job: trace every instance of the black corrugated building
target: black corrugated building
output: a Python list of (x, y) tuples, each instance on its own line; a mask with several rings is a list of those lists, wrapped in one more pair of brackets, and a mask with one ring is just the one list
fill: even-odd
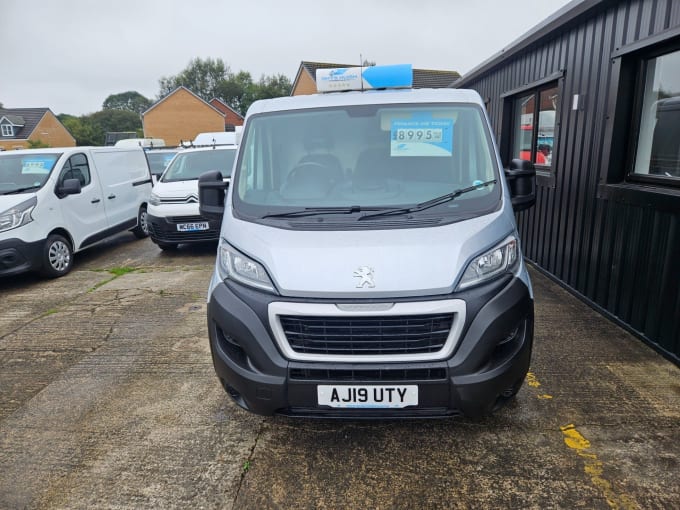
[(465, 75), (455, 86), (476, 89), (485, 100), (506, 168), (511, 158), (533, 159), (537, 169), (537, 204), (533, 209), (517, 214), (525, 255), (541, 269), (670, 358), (680, 363), (680, 0), (575, 0), (506, 48)]

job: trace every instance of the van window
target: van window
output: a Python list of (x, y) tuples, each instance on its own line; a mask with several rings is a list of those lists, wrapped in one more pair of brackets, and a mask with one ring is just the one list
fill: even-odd
[(48, 154), (44, 153), (32, 155), (23, 154), (5, 153), (0, 156), (0, 194), (7, 194), (25, 192), (31, 192), (44, 185), (61, 154), (56, 153), (52, 154)]
[(197, 180), (200, 175), (206, 172), (213, 171), (220, 171), (224, 177), (230, 175), (235, 157), (236, 149), (217, 149), (193, 151), (188, 151), (178, 154), (171, 162), (160, 180), (162, 182), (173, 182), (187, 180)]
[(86, 156), (81, 153), (71, 156), (62, 169), (57, 185), (61, 186), (66, 179), (78, 179), (82, 187), (87, 186), (91, 181), (89, 165)]
[[(249, 122), (234, 180), (236, 191), (235, 206), (246, 215), (259, 216), (304, 207), (338, 207), (383, 208), (415, 205), (455, 190), (496, 179), (498, 172), (491, 141), (481, 110), (477, 105), (357, 105), (290, 112), (269, 113), (252, 117)], [(500, 199), (500, 186), (490, 184), (437, 208), (436, 214), (455, 214), (490, 206)]]

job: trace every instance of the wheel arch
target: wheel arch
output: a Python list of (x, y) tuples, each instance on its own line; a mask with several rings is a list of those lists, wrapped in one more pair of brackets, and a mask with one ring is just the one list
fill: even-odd
[(58, 227), (51, 230), (46, 237), (46, 239), (53, 234), (57, 234), (62, 236), (68, 241), (71, 246), (72, 252), (74, 253), (78, 251), (73, 238), (69, 232), (69, 231), (62, 227)]

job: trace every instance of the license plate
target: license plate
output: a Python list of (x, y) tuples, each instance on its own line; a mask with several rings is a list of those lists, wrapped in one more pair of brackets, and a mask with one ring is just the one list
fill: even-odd
[(418, 405), (418, 385), (317, 385), (318, 402), (319, 406), (328, 406), (336, 408), (401, 408)]
[(183, 232), (189, 232), (209, 230), (209, 226), (208, 222), (197, 222), (195, 223), (185, 223), (177, 224), (177, 230)]

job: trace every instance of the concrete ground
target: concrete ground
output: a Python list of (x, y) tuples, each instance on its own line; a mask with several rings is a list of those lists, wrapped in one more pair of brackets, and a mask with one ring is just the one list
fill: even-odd
[(256, 417), (239, 409), (227, 398), (212, 370), (206, 331), (205, 296), (216, 247), (184, 248), (170, 255), (126, 233), (77, 256), (73, 272), (61, 279), (47, 280), (27, 275), (0, 280), (0, 508), (121, 508), (518, 508), (659, 509), (680, 508), (680, 370), (535, 271), (536, 335), (531, 371), (515, 402), (489, 418), (475, 421), (467, 419), (405, 422), (328, 422)]

